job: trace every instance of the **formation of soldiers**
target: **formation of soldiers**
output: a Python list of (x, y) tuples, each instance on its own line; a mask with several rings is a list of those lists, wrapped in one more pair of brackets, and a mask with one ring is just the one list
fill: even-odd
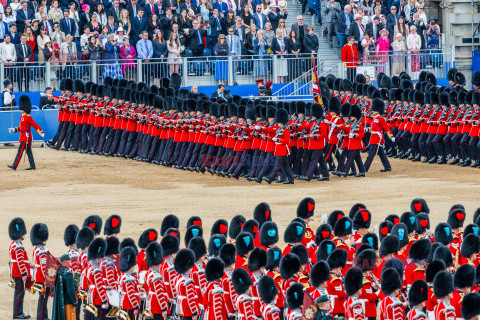
[[(478, 266), (480, 247), (480, 207), (473, 213), (473, 222), (463, 228), (467, 215), (462, 204), (453, 205), (448, 212), (446, 222), (439, 223), (434, 230), (430, 230), (429, 207), (423, 198), (411, 201), (410, 210), (400, 216), (392, 214), (371, 230), (372, 213), (361, 203), (354, 204), (347, 214), (339, 210), (323, 215), (321, 224), (315, 233), (310, 225), (314, 217), (315, 200), (306, 197), (298, 205), (296, 216), (288, 225), (283, 233), (284, 247), (279, 242), (280, 235), (269, 204), (261, 203), (255, 207), (252, 220), (238, 214), (229, 222), (221, 218), (212, 225), (209, 240), (200, 216), (192, 216), (187, 220), (185, 234), (181, 236), (179, 219), (171, 214), (164, 217), (159, 231), (152, 228), (145, 230), (136, 241), (131, 238), (118, 239), (123, 222), (120, 216), (112, 215), (105, 222), (103, 230), (104, 236), (100, 236), (103, 220), (95, 214), (86, 218), (80, 230), (75, 224), (67, 226), (63, 235), (67, 253), (62, 259), (69, 260), (67, 272), (77, 278), (72, 304), (77, 314), (76, 318), (85, 320), (115, 318), (121, 319), (244, 320), (314, 319), (383, 320), (450, 320), (455, 319), (478, 320), (480, 315), (480, 270)], [(34, 250), (31, 264), (22, 241), (28, 232), (22, 218), (14, 218), (9, 225), (11, 263), (10, 268), (15, 290), (13, 309), (15, 319), (29, 319), (23, 309), (24, 286), (29, 283), (39, 294), (37, 320), (46, 320), (48, 316), (48, 296), (60, 288), (46, 286), (49, 231), (45, 224), (37, 223), (31, 228), (30, 239)]]

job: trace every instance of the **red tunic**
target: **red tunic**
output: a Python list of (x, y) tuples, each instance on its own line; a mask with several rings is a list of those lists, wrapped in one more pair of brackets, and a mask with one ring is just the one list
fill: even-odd
[(31, 127), (33, 126), (35, 130), (39, 131), (38, 132), (43, 134), (43, 132), (41, 128), (33, 119), (29, 114), (23, 114), (20, 119), (20, 126), (15, 128), (15, 132), (20, 132), (19, 142), (27, 142), (27, 143), (30, 147), (32, 143), (32, 141)]
[(107, 289), (111, 289), (116, 290), (118, 289), (120, 273), (119, 270), (115, 264), (114, 260), (108, 257), (105, 257), (102, 261), (100, 266), (102, 270), (103, 274), (104, 281), (106, 285)]
[(169, 313), (168, 298), (164, 283), (164, 280), (160, 273), (160, 271), (152, 267), (147, 273), (146, 278), (146, 283), (148, 290), (148, 302), (147, 309), (151, 311), (154, 314), (160, 314), (165, 311)]
[(46, 269), (46, 265), (47, 257), (49, 254), (49, 250), (40, 245), (39, 245), (34, 248), (34, 249), (32, 257), (33, 257), (34, 264), (34, 268), (32, 277), (35, 283), (44, 283), (45, 281)]
[(211, 282), (207, 288), (205, 295), (205, 311), (204, 320), (227, 320), (227, 309), (226, 307), (223, 293), (224, 293), (220, 282)]
[[(255, 320), (256, 318), (254, 308), (254, 302), (252, 298), (247, 293), (237, 296), (235, 303), (238, 314), (238, 317), (243, 320)], [(261, 314), (260, 312), (260, 316), (261, 318)]]
[(448, 320), (455, 319), (455, 309), (450, 305), (449, 301), (445, 300), (441, 299), (443, 300), (439, 300), (434, 309), (435, 320)]
[(386, 296), (382, 301), (380, 307), (380, 320), (405, 320), (405, 307), (402, 302), (393, 296)]
[(352, 69), (356, 68), (359, 57), (357, 49), (358, 48), (354, 45), (346, 44), (348, 45), (343, 46), (341, 53), (341, 59), (344, 64), (348, 69)]
[(173, 300), (176, 296), (177, 294), (175, 284), (175, 280), (177, 276), (177, 274), (174, 269), (174, 265), (173, 260), (169, 259), (165, 259), (161, 266), (160, 271), (164, 280), (165, 286), (169, 300)]
[(24, 276), (30, 276), (30, 264), (28, 258), (27, 253), (20, 239), (12, 242), (9, 248), (11, 266), (10, 271), (10, 276), (18, 278)]
[[(103, 279), (101, 267), (95, 262), (91, 262), (86, 275), (89, 284), (88, 291), (88, 303), (99, 306), (108, 302), (108, 297), (106, 293), (106, 287)], [(123, 288), (121, 287), (122, 292)], [(124, 277), (126, 276), (124, 273)]]
[(347, 298), (344, 287), (343, 282), (343, 278), (336, 276), (332, 274), (331, 279), (327, 283), (327, 291), (329, 295), (334, 296), (333, 301), (332, 309), (334, 314), (338, 314), (345, 313), (345, 309), (344, 305)]
[(136, 277), (130, 272), (125, 272), (122, 276), (120, 280), (120, 288), (121, 294), (120, 307), (125, 310), (134, 310), (140, 308), (140, 300), (138, 287), (139, 285)]
[(183, 317), (190, 317), (199, 315), (199, 309), (195, 287), (195, 282), (191, 279), (185, 274), (179, 274), (176, 278), (175, 285), (177, 294), (176, 296), (177, 300), (176, 307), (177, 314)]

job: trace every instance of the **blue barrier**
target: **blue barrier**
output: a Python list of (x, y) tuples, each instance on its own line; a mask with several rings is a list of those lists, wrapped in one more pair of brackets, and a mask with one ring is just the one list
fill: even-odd
[[(19, 125), (21, 114), (19, 110), (14, 110), (12, 111), (0, 111), (0, 143), (7, 143), (18, 142), (19, 137), (20, 133), (9, 134), (8, 128), (13, 127), (18, 127)], [(47, 128), (43, 111), (35, 107), (30, 114), (37, 124), (44, 130)], [(34, 141), (46, 141), (46, 137), (41, 137), (32, 127), (32, 136)]]
[(46, 124), (45, 128), (44, 129), (45, 136), (44, 137), (45, 141), (52, 140), (54, 137), (57, 130), (59, 124), (57, 120), (58, 120), (58, 116), (59, 110), (57, 109), (45, 109), (44, 111), (43, 109), (44, 120)]

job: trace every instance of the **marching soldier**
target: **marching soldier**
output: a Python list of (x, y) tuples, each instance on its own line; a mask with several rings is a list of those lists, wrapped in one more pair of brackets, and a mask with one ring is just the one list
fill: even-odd
[[(222, 288), (224, 292), (224, 298), (227, 310), (228, 316), (230, 320), (235, 317), (237, 293), (234, 288), (232, 283), (232, 279), (233, 265), (234, 267), (236, 257), (235, 246), (233, 243), (227, 243), (221, 247), (220, 252), (220, 257), (224, 263), (225, 267), (224, 269), (225, 273), (222, 279)], [(206, 286), (205, 289), (202, 293), (206, 291)], [(203, 273), (205, 277), (205, 272), (203, 272)], [(208, 282), (206, 285), (208, 286)]]
[(428, 287), (427, 283), (423, 280), (415, 280), (411, 286), (408, 292), (408, 300), (411, 308), (408, 314), (408, 320), (416, 320), (414, 319), (423, 320), (427, 320), (428, 318), (426, 314), (424, 313), (425, 303), (428, 299)]
[[(89, 282), (87, 273), (89, 265), (88, 254), (88, 249), (90, 244), (95, 237), (94, 233), (92, 229), (88, 227), (84, 227), (79, 230), (76, 236), (75, 243), (77, 248), (82, 251), (78, 259), (80, 263), (81, 268), (81, 272), (80, 277), (78, 283), (78, 289), (77, 310), (76, 308), (77, 316), (79, 320), (82, 303), (86, 303), (87, 295), (89, 287)], [(91, 313), (84, 309), (84, 320), (91, 320)]]
[(180, 317), (181, 319), (185, 320), (198, 317), (200, 314), (200, 310), (196, 293), (194, 280), (189, 277), (195, 264), (195, 253), (189, 249), (182, 249), (175, 255), (174, 266), (175, 271), (178, 275), (175, 280), (176, 300), (176, 312)]
[(179, 249), (179, 242), (178, 238), (172, 235), (168, 234), (163, 237), (160, 243), (161, 244), (164, 256), (164, 260), (160, 268), (160, 272), (164, 280), (165, 286), (167, 293), (169, 304), (168, 310), (173, 314), (174, 308), (174, 300), (177, 295), (175, 284), (176, 277), (177, 275), (174, 268), (174, 260), (175, 256)]
[(398, 297), (402, 288), (402, 277), (395, 268), (387, 268), (382, 272), (381, 285), (381, 289), (385, 296), (381, 303), (380, 310), (380, 319), (402, 320), (405, 319), (405, 307)]
[(23, 305), (25, 292), (25, 288), (30, 277), (30, 265), (27, 254), (22, 242), (27, 232), (25, 224), (23, 219), (18, 217), (11, 220), (8, 230), (9, 232), (9, 236), (12, 242), (9, 248), (10, 260), (10, 277), (12, 278), (14, 287), (13, 314), (13, 319), (29, 319), (30, 315), (24, 314)]
[(281, 319), (281, 310), (276, 306), (276, 302), (278, 298), (279, 291), (277, 286), (273, 278), (267, 275), (261, 278), (258, 285), (259, 289), (259, 295), (263, 302), (262, 307), (262, 316), (264, 320), (277, 320)]
[[(223, 261), (219, 258), (211, 258), (207, 263), (205, 269), (205, 273), (206, 279), (209, 283), (204, 295), (205, 303), (205, 313), (204, 320), (227, 320), (228, 316), (224, 298), (224, 293), (221, 284), (221, 280), (224, 274), (224, 265)], [(233, 277), (232, 282), (233, 284)]]
[(16, 170), (25, 151), (28, 157), (29, 162), (30, 166), (25, 170), (35, 170), (36, 168), (34, 159), (31, 147), (33, 138), (32, 139), (31, 128), (32, 127), (37, 130), (38, 134), (43, 137), (44, 135), (43, 131), (40, 126), (36, 123), (30, 115), (32, 108), (31, 102), (29, 97), (25, 95), (22, 95), (19, 100), (19, 109), (22, 115), (20, 119), (20, 123), (19, 127), (11, 128), (8, 129), (10, 133), (20, 132), (20, 136), (19, 141), (20, 143), (16, 157), (12, 165), (8, 165), (9, 168)]
[[(140, 298), (139, 283), (134, 271), (137, 266), (136, 259), (136, 252), (134, 248), (130, 247), (125, 247), (120, 252), (119, 265), (120, 263), (120, 271), (123, 273), (120, 279), (119, 286), (121, 292), (120, 303), (121, 310), (127, 314), (129, 319), (136, 319), (137, 316), (140, 310)], [(104, 304), (108, 305), (108, 299)]]
[(148, 291), (147, 300), (148, 302), (145, 311), (148, 315), (149, 311), (153, 316), (153, 320), (165, 320), (169, 312), (168, 295), (165, 286), (164, 280), (160, 272), (160, 268), (163, 261), (163, 251), (161, 245), (156, 242), (151, 242), (145, 250), (147, 266), (149, 270), (146, 275), (146, 281), (145, 281)]
[[(254, 304), (258, 302), (258, 307), (260, 307), (260, 301), (255, 299), (255, 297), (251, 295), (254, 283), (252, 280), (252, 278), (244, 268), (240, 268), (233, 271), (232, 276), (232, 283), (237, 295), (235, 303), (237, 312), (239, 318), (247, 320), (252, 320), (256, 319), (256, 314), (257, 310), (255, 310)], [(261, 318), (261, 312), (260, 315)]]
[(365, 313), (365, 306), (363, 300), (359, 299), (363, 285), (363, 277), (361, 269), (355, 267), (351, 267), (347, 272), (345, 276), (344, 281), (345, 292), (348, 297), (344, 305), (345, 315), (346, 319), (362, 320), (366, 318)]
[(286, 304), (288, 308), (286, 320), (297, 320), (302, 319), (302, 309), (304, 297), (304, 288), (300, 283), (295, 283), (290, 286), (286, 292)]
[(435, 320), (442, 320), (455, 319), (455, 309), (451, 306), (450, 301), (452, 294), (454, 290), (454, 285), (453, 278), (452, 274), (447, 271), (441, 271), (436, 274), (433, 283), (433, 290), (434, 294), (438, 301), (434, 310)]
[[(92, 241), (88, 247), (88, 259), (90, 263), (86, 273), (89, 285), (87, 299), (87, 305), (85, 308), (94, 311), (91, 316), (94, 320), (105, 320), (107, 311), (106, 311), (109, 307), (109, 303), (107, 293), (107, 289), (105, 284), (101, 267), (101, 262), (105, 255), (107, 244), (105, 240), (100, 238), (97, 238)], [(126, 263), (122, 263), (120, 271), (125, 272), (124, 268), (128, 266)]]

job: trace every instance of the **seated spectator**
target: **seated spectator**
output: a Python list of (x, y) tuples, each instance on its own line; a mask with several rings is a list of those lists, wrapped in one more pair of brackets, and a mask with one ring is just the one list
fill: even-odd
[(223, 84), (219, 84), (216, 91), (212, 94), (211, 98), (223, 98), (225, 97), (224, 93), (225, 89), (225, 86)]
[(103, 52), (103, 47), (101, 43), (96, 37), (92, 36), (90, 36), (87, 47), (89, 55), (89, 59), (92, 61), (96, 61), (100, 62), (102, 58)]
[(88, 27), (93, 34), (97, 36), (102, 32), (102, 26), (98, 21), (98, 16), (95, 12), (91, 17), (91, 20), (84, 26), (87, 27)]

